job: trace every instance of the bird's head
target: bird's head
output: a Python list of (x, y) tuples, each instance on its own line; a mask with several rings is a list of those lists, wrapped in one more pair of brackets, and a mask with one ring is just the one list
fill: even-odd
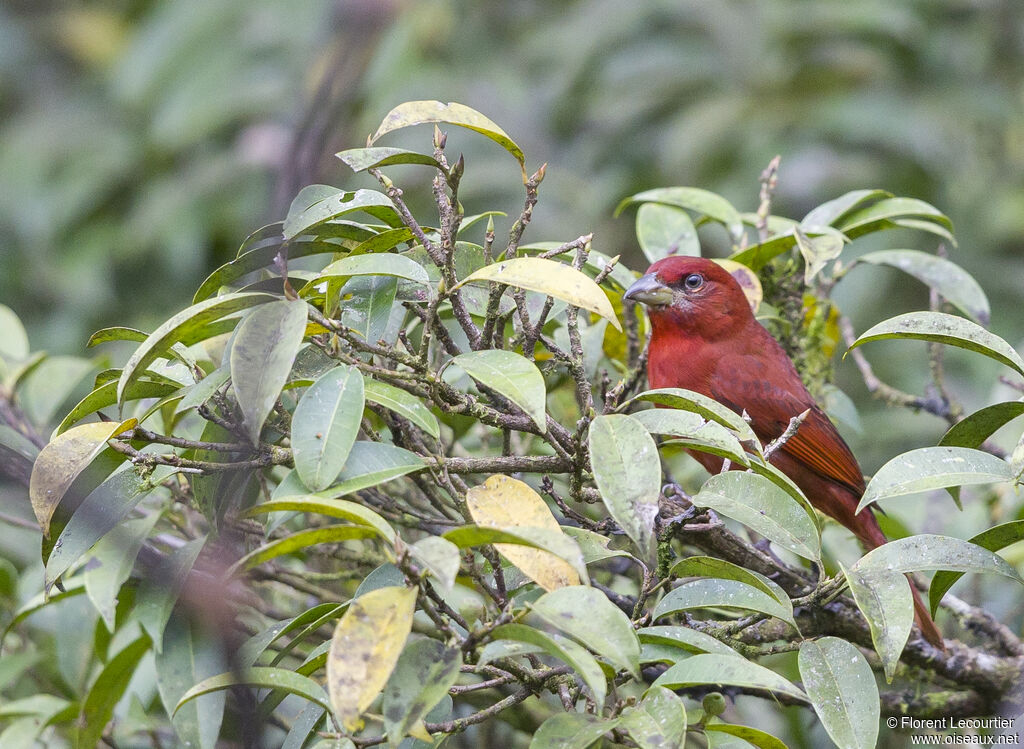
[(656, 335), (660, 329), (670, 329), (711, 340), (727, 335), (748, 324), (754, 318), (749, 303), (738, 281), (721, 265), (706, 258), (683, 256), (672, 256), (655, 262), (625, 293), (623, 297), (649, 306), (649, 316)]

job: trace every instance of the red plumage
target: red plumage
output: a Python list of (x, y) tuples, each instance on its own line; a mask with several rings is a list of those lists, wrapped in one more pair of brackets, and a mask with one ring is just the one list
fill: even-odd
[[(660, 260), (627, 292), (627, 296), (649, 305), (652, 334), (649, 352), (648, 377), (651, 388), (682, 387), (709, 396), (739, 413), (746, 411), (754, 431), (764, 444), (782, 435), (791, 419), (810, 409), (799, 429), (771, 456), (771, 462), (794, 481), (816, 508), (851, 530), (868, 551), (887, 542), (870, 507), (859, 514), (854, 513), (865, 488), (863, 474), (849, 447), (807, 390), (793, 364), (775, 338), (757, 322), (739, 283), (721, 266), (708, 259), (678, 256)], [(942, 637), (912, 584), (917, 623), (928, 641), (943, 649)], [(690, 453), (712, 474), (721, 470), (723, 458), (694, 450)]]

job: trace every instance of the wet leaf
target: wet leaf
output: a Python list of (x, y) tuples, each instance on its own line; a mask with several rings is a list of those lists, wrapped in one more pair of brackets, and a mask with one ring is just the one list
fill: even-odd
[(536, 257), (519, 257), (483, 266), (460, 281), (460, 285), (474, 282), (493, 281), (548, 295), (597, 314), (608, 320), (617, 330), (621, 330), (621, 325), (605, 292), (590, 277), (569, 265), (552, 260)]
[(649, 558), (653, 551), (653, 532), (661, 485), (661, 467), (656, 444), (643, 425), (631, 417), (623, 415), (600, 415), (595, 418), (589, 429), (589, 452), (595, 481), (610, 515), (639, 549), (641, 557)]
[(706, 507), (744, 524), (774, 542), (798, 555), (811, 560), (820, 559), (820, 537), (814, 520), (805, 508), (769, 479), (757, 474), (732, 471), (712, 476), (692, 500), (695, 506)]
[(664, 625), (644, 627), (638, 631), (638, 636), (642, 644), (656, 644), (665, 645), (680, 649), (690, 653), (716, 653), (728, 656), (738, 655), (736, 651), (710, 635), (684, 626)]
[(349, 454), (344, 467), (333, 485), (318, 493), (319, 497), (329, 499), (343, 496), (384, 483), (412, 472), (425, 469), (427, 464), (415, 454), (405, 449), (390, 444), (367, 441), (356, 441)]
[(764, 689), (786, 695), (802, 701), (807, 701), (807, 696), (796, 686), (770, 669), (751, 662), (740, 656), (725, 656), (717, 654), (699, 654), (690, 657), (672, 666), (655, 681), (654, 686), (662, 686), (673, 689), (697, 685), (713, 685), (746, 687)]
[(980, 353), (1014, 369), (1024, 375), (1024, 359), (1005, 341), (976, 324), (963, 318), (938, 312), (910, 312), (884, 321), (874, 326), (863, 334), (852, 344), (851, 349), (870, 341), (888, 339), (918, 339), (951, 345)]
[(900, 269), (934, 289), (944, 298), (978, 323), (987, 325), (990, 318), (990, 309), (988, 300), (983, 290), (974, 278), (961, 267), (941, 257), (910, 249), (894, 249), (868, 253), (858, 258), (855, 262), (889, 266)]
[(296, 407), (292, 419), (291, 439), (295, 468), (306, 487), (313, 491), (320, 491), (330, 486), (339, 475), (355, 442), (360, 426), (364, 405), (364, 380), (357, 368), (350, 366), (339, 366), (321, 375), (305, 392)]
[(902, 574), (895, 572), (877, 571), (867, 572), (857, 569), (856, 565), (850, 569), (842, 568), (854, 599), (869, 625), (873, 644), (882, 662), (886, 680), (891, 683), (901, 654), (909, 637), (914, 621), (914, 605), (909, 580)]
[[(1015, 520), (995, 526), (972, 537), (968, 541), (973, 544), (992, 552), (1000, 550), (1012, 544), (1024, 540), (1024, 520)], [(940, 602), (945, 593), (963, 576), (964, 571), (948, 571), (944, 568), (939, 570), (932, 579), (929, 591), (930, 606), (933, 617)]]
[(1024, 413), (1024, 401), (1009, 401), (988, 406), (973, 413), (951, 427), (939, 442), (939, 446), (951, 446), (973, 448), (979, 448), (990, 437), (1003, 426)]
[(392, 225), (399, 225), (399, 221), (392, 202), (382, 193), (371, 190), (360, 189), (352, 192), (336, 190), (333, 194), (323, 198), (299, 211), (290, 211), (283, 225), (283, 235), (285, 240), (291, 240), (320, 227), (327, 222), (335, 220), (354, 212), (365, 212)]
[(546, 593), (530, 605), (531, 610), (551, 625), (566, 633), (595, 653), (604, 657), (615, 666), (639, 677), (639, 663), (640, 645), (629, 617), (596, 588), (576, 585)]
[(687, 718), (685, 706), (680, 697), (670, 690), (662, 687), (651, 687), (640, 703), (622, 712), (618, 727), (627, 730), (633, 740), (642, 749), (661, 749), (665, 747), (684, 747), (687, 724)]
[(333, 262), (319, 272), (316, 278), (308, 284), (304, 292), (327, 279), (339, 279), (344, 280), (357, 276), (387, 276), (423, 284), (429, 284), (429, 277), (425, 269), (419, 263), (404, 255), (393, 253), (351, 255)]
[(880, 710), (879, 695), (874, 675), (867, 661), (858, 649), (846, 640), (834, 637), (824, 637), (815, 641), (806, 641), (800, 644), (798, 663), (804, 688), (811, 700), (812, 706), (829, 735), (839, 749), (874, 749), (879, 731)]
[(649, 390), (639, 394), (626, 403), (624, 407), (636, 401), (645, 401), (668, 407), (692, 412), (727, 427), (736, 433), (741, 441), (750, 445), (750, 449), (760, 452), (760, 442), (750, 426), (741, 416), (711, 398), (696, 392), (680, 388), (660, 388)]
[(698, 608), (735, 608), (759, 612), (779, 619), (795, 626), (792, 605), (787, 597), (785, 604), (774, 597), (744, 582), (729, 579), (709, 578), (701, 578), (683, 584), (669, 591), (656, 606), (653, 613), (655, 619), (682, 611)]
[(465, 353), (455, 357), (452, 362), (484, 386), (491, 388), (514, 403), (530, 416), (541, 432), (546, 431), (546, 389), (543, 377), (535, 365), (524, 357), (511, 351), (499, 350), (482, 350)]
[(643, 410), (630, 415), (642, 424), (650, 433), (669, 436), (674, 438), (665, 444), (679, 444), (688, 448), (721, 456), (745, 467), (749, 462), (743, 447), (733, 432), (715, 421), (710, 421), (695, 412), (664, 408)]
[(561, 712), (552, 716), (542, 723), (531, 740), (530, 749), (587, 749), (619, 724), (619, 719), (606, 719), (590, 714)]
[(358, 729), (361, 714), (370, 706), (386, 683), (394, 668), (411, 630), (417, 595), (416, 589), (401, 587), (385, 587), (366, 593), (352, 601), (348, 610), (339, 622), (332, 637), (327, 663), (327, 680), (331, 706), (346, 732)]
[(266, 304), (250, 312), (238, 326), (231, 346), (230, 363), (232, 387), (235, 392), (249, 439), (254, 444), (258, 444), (263, 426), (285, 384), (305, 335), (307, 308), (306, 302), (281, 300)]
[(561, 528), (564, 533), (575, 540), (579, 546), (586, 564), (590, 564), (614, 557), (625, 557), (633, 559), (632, 555), (625, 551), (610, 548), (610, 538), (601, 534), (581, 528), (570, 526), (562, 526)]
[(798, 226), (794, 231), (797, 247), (805, 263), (804, 283), (810, 286), (814, 279), (829, 262), (839, 257), (842, 251), (844, 244), (843, 240), (833, 235), (827, 234), (812, 238), (807, 236)]
[(721, 559), (707, 556), (693, 556), (682, 559), (672, 566), (669, 573), (670, 577), (694, 577), (717, 578), (735, 580), (749, 585), (774, 598), (783, 605), (789, 605), (789, 598), (785, 592), (780, 586), (761, 574)]
[[(721, 733), (739, 738), (758, 749), (788, 749), (786, 744), (774, 736), (757, 728), (735, 724), (719, 723), (709, 723), (705, 728), (705, 732), (709, 732), (713, 735)], [(716, 742), (715, 747), (720, 746)]]
[(938, 446), (915, 449), (902, 454), (883, 465), (871, 479), (857, 508), (858, 512), (869, 505), (883, 499), (948, 487), (1010, 481), (1012, 477), (1010, 466), (1003, 460), (986, 452), (970, 448)]
[[(561, 534), (561, 527), (542, 498), (529, 486), (523, 482), (500, 474), (489, 476), (485, 484), (472, 487), (466, 494), (466, 503), (471, 516), (478, 526), (511, 530), (538, 528)], [(580, 577), (572, 566), (558, 557), (540, 549), (500, 543), (494, 547), (515, 566), (547, 591), (579, 585)]]

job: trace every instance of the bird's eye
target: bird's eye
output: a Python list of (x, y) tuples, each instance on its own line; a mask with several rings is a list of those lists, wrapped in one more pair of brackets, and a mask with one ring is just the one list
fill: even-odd
[(687, 290), (698, 290), (704, 283), (704, 278), (699, 274), (689, 274), (684, 280), (684, 285)]

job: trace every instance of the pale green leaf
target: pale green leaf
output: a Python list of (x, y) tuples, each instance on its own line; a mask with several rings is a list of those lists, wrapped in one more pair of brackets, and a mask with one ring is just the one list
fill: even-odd
[(546, 389), (543, 377), (535, 365), (524, 357), (511, 351), (499, 350), (483, 350), (469, 352), (456, 357), (451, 361), (483, 385), (506, 397), (530, 416), (541, 432), (546, 431)]
[(834, 637), (825, 637), (815, 641), (806, 641), (800, 644), (798, 663), (803, 685), (822, 724), (839, 749), (874, 749), (878, 735), (880, 715), (879, 695), (874, 675), (869, 664), (857, 647), (845, 640)]
[(697, 233), (692, 221), (686, 212), (676, 207), (657, 203), (645, 203), (640, 206), (636, 218), (636, 231), (637, 239), (647, 260), (652, 263), (665, 257), (675, 255), (700, 257), (701, 249)]
[(358, 369), (351, 366), (339, 366), (320, 376), (305, 392), (296, 407), (292, 419), (291, 439), (295, 469), (305, 485), (312, 491), (322, 491), (331, 485), (339, 475), (355, 442), (360, 426), (364, 404), (364, 380)]
[(763, 689), (786, 695), (802, 701), (807, 701), (807, 696), (800, 689), (784, 678), (766, 667), (753, 663), (738, 655), (732, 656), (724, 656), (717, 654), (697, 654), (672, 666), (655, 681), (654, 686), (662, 686), (672, 689), (698, 685), (736, 686)]

